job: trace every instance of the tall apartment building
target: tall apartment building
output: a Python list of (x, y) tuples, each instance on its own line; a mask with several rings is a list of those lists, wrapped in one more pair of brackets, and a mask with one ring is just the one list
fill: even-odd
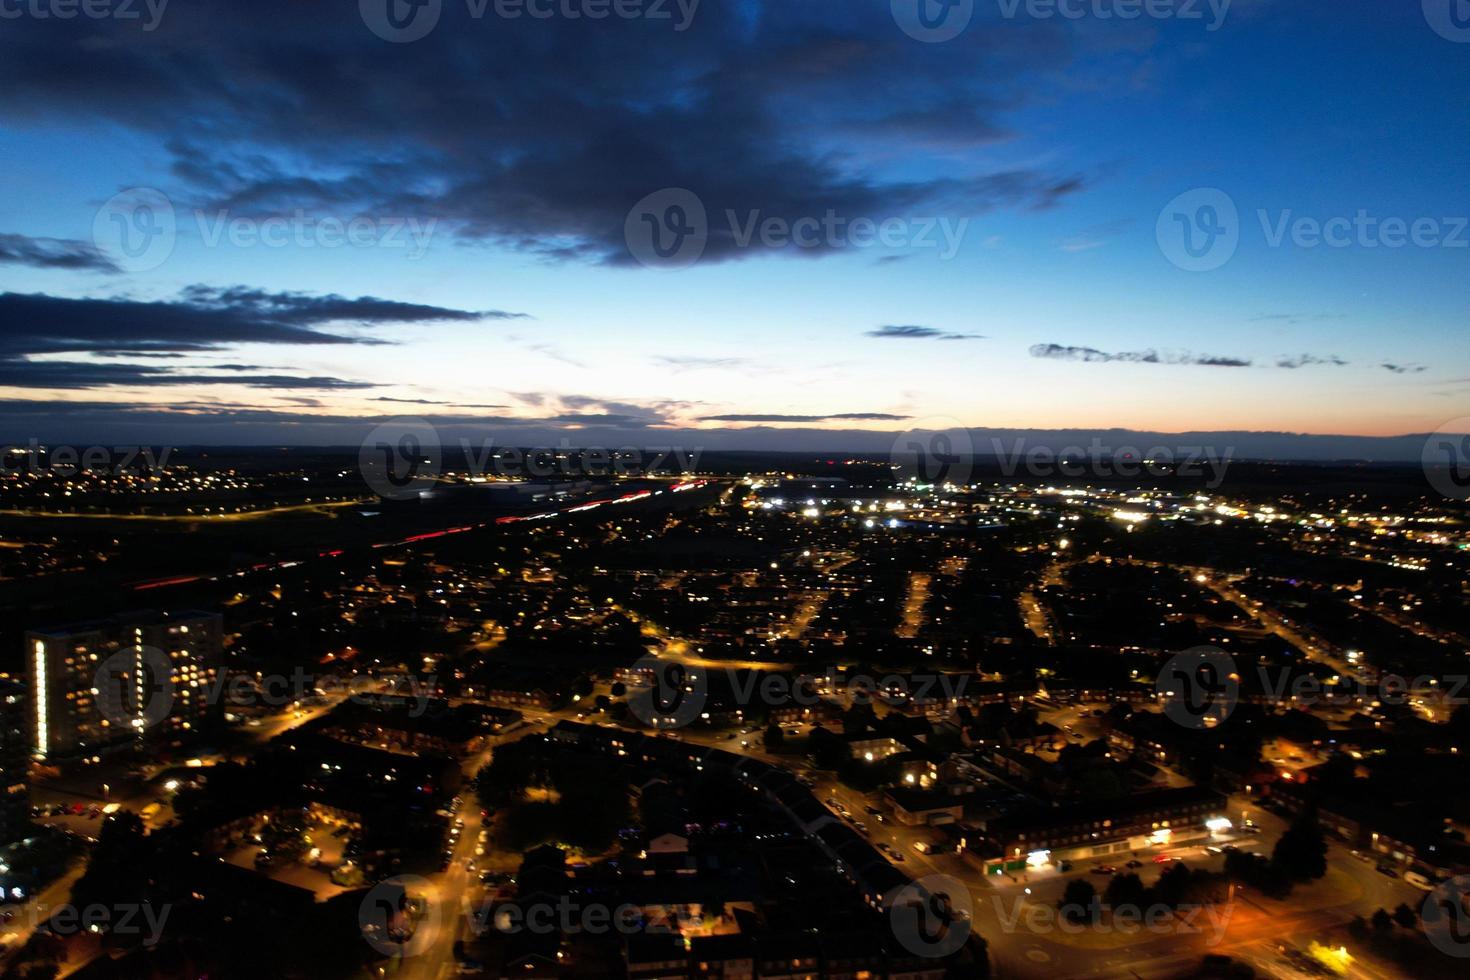
[(0, 679), (0, 848), (25, 837), (29, 830), (28, 770), (30, 763), (31, 743), (28, 719), (28, 699), (25, 685), (14, 680)]
[(219, 707), (210, 696), (223, 663), (222, 616), (213, 613), (191, 611), (172, 613), (142, 613), (27, 632), (25, 642), (31, 678), (30, 747), (35, 758), (43, 760), (74, 758), (117, 748), (145, 739), (173, 742), (200, 726)]

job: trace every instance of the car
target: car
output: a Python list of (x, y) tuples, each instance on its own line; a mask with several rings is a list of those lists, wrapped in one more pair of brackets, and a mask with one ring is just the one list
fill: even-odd
[(881, 812), (878, 808), (870, 805), (864, 807), (865, 812), (871, 815), (880, 816)]
[(1164, 864), (1180, 860), (1182, 859), (1169, 855), (1162, 854), (1154, 856), (1153, 863), (1158, 864)]
[(1143, 862), (1133, 859), (1126, 862), (1126, 867), (1133, 869), (1139, 868), (1143, 866)]
[(1061, 860), (1058, 865), (1059, 871), (1064, 873), (1073, 870), (1073, 863), (1069, 860)]
[(1104, 875), (1112, 875), (1118, 872), (1117, 867), (1110, 865), (1098, 865), (1091, 869), (1091, 874)]
[(1380, 863), (1375, 867), (1377, 872), (1389, 878), (1399, 878), (1398, 872), (1389, 865)]
[(1354, 858), (1364, 863), (1372, 863), (1373, 859), (1372, 856), (1358, 850), (1354, 849), (1349, 852)]

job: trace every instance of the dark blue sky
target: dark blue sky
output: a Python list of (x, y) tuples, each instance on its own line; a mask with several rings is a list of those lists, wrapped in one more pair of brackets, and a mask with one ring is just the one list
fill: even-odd
[(1451, 2), (1154, 0), (1170, 16), (1118, 20), (1129, 0), (1055, 4), (969, 0), (949, 12), (969, 20), (948, 40), (914, 24), (918, 0), (745, 2), (536, 0), (548, 17), (505, 17), (473, 0), (332, 0), (182, 0), (131, 5), (139, 19), (54, 18), (51, 0), (0, 3), (0, 161), (7, 179), (0, 205), (0, 412), (8, 438), (147, 428), (161, 441), (350, 441), (365, 419), (402, 414), (480, 419), (500, 428), (607, 432), (761, 427), (739, 441), (782, 443), (783, 428), (899, 431), (928, 419), (974, 427), (1278, 431), (1379, 436), (1428, 431), (1470, 412), (1466, 271), (1470, 258), (1470, 31), (1447, 17)]

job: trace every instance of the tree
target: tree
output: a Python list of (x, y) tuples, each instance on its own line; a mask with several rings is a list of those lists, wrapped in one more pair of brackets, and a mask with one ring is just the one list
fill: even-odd
[(1163, 872), (1151, 892), (1159, 903), (1174, 908), (1182, 904), (1191, 884), (1191, 871), (1181, 862), (1173, 862)]
[(1085, 878), (1076, 878), (1069, 881), (1059, 904), (1060, 913), (1070, 921), (1090, 921), (1096, 918), (1097, 893), (1093, 884)]
[(778, 752), (784, 743), (784, 734), (781, 728), (777, 724), (773, 722), (766, 729), (763, 736), (763, 742), (765, 750), (772, 753)]
[(1320, 879), (1327, 873), (1327, 844), (1314, 812), (1306, 811), (1282, 836), (1278, 841), (1272, 855), (1272, 865), (1290, 880), (1299, 882)]
[(1129, 873), (1114, 876), (1110, 881), (1104, 895), (1106, 904), (1115, 909), (1122, 906), (1141, 907), (1147, 903), (1147, 890), (1137, 874)]

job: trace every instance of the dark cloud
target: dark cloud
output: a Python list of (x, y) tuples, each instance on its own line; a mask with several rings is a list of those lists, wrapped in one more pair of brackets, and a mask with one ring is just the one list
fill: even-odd
[(1278, 367), (1293, 370), (1304, 367), (1325, 365), (1332, 366), (1346, 366), (1349, 362), (1336, 355), (1318, 355), (1305, 353), (1294, 356), (1284, 356), (1278, 359), (1276, 363)]
[(867, 331), (865, 336), (894, 339), (925, 339), (958, 340), (984, 339), (984, 335), (946, 332), (931, 327), (915, 325), (885, 325), (873, 330)]
[(1049, 343), (1033, 345), (1030, 349), (1031, 356), (1039, 358), (1096, 363), (1111, 362), (1228, 367), (1248, 367), (1253, 363), (1249, 359), (1176, 351), (1159, 351), (1152, 349), (1127, 352), (1107, 352), (1088, 347), (1070, 346)]
[(0, 234), (0, 264), (16, 264), (42, 269), (53, 269), (116, 272), (118, 267), (92, 244), (75, 241), (13, 234)]
[(190, 286), (177, 300), (145, 302), (123, 298), (66, 298), (40, 294), (0, 293), (0, 356), (65, 353), (121, 354), (211, 351), (232, 343), (327, 345), (380, 343), (374, 338), (322, 332), (314, 328), (329, 323), (365, 326), (452, 321), (475, 321), (496, 315), (365, 297), (351, 299), (335, 295), (313, 296), (297, 293), (272, 293), (240, 287), (224, 289)]
[(284, 375), (233, 374), (213, 375), (178, 372), (170, 368), (128, 364), (58, 361), (35, 361), (20, 359), (0, 364), (0, 387), (67, 389), (85, 389), (114, 386), (160, 386), (228, 384), (263, 389), (325, 389), (348, 390), (376, 387), (369, 383), (325, 377), (299, 377)]
[(1384, 369), (1396, 374), (1400, 374), (1421, 373), (1426, 371), (1427, 367), (1423, 365), (1413, 364), (1399, 364), (1388, 362), (1384, 362), (1379, 366)]
[(423, 399), (414, 399), (384, 396), (377, 396), (369, 400), (380, 402), (421, 405), (434, 405), (438, 406), (453, 405), (459, 408), (484, 409), (506, 409), (511, 406), (500, 404), (461, 404), (439, 400)]
[(706, 416), (702, 417), (697, 421), (706, 422), (771, 423), (811, 423), (842, 420), (883, 421), (902, 421), (911, 417), (881, 413), (841, 413), (843, 414), (819, 415), (751, 414), (733, 414)]
[[(998, 170), (979, 149), (1000, 139), (1023, 140), (1003, 116), (1046, 96), (1045, 87), (1077, 54), (1068, 25), (1038, 23), (1023, 31), (970, 30), (944, 45), (919, 45), (895, 27), (887, 5), (818, 0), (701, 4), (687, 31), (675, 32), (675, 19), (603, 19), (471, 17), (469, 4), (445, 3), (437, 30), (414, 44), (389, 45), (368, 32), (354, 3), (308, 4), (293, 0), (200, 0), (174, 5), (154, 32), (115, 20), (25, 19), (7, 22), (0, 123), (96, 121), (142, 133), (173, 155), (171, 194), (181, 206), (248, 214), (310, 213), (432, 219), (463, 241), (496, 243), (554, 258), (625, 264), (624, 222), (631, 206), (653, 191), (678, 186), (698, 194), (712, 220), (706, 260), (729, 259), (762, 251), (736, 245), (724, 212), (794, 220), (834, 213), (844, 220), (976, 215), (996, 209), (1043, 210), (1085, 189), (1092, 177), (1037, 165)], [(894, 163), (895, 139), (945, 161), (922, 177)], [(791, 248), (785, 254), (808, 255), (826, 250)]]

